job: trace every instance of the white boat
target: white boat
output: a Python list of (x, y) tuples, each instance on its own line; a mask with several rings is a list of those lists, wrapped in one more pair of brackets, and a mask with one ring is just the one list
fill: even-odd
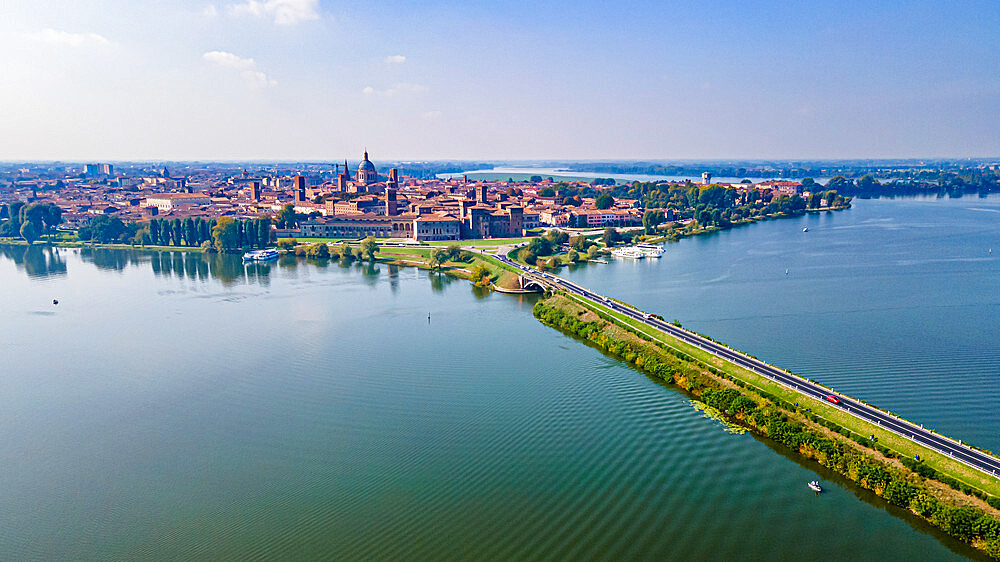
[(819, 483), (820, 482), (815, 480), (808, 483), (808, 487), (812, 490), (816, 492), (822, 492), (822, 488)]
[(279, 256), (278, 250), (271, 248), (272, 249), (259, 250), (247, 252), (243, 256), (243, 260), (248, 261), (265, 261), (278, 258)]
[(646, 254), (639, 248), (632, 246), (627, 246), (629, 247), (614, 248), (611, 253), (617, 257), (639, 259), (646, 257)]
[(639, 243), (635, 247), (639, 249), (644, 253), (645, 257), (657, 258), (661, 257), (664, 252), (663, 247), (655, 244)]
[(808, 232), (808, 228), (806, 227), (804, 228), (803, 228), (802, 232)]

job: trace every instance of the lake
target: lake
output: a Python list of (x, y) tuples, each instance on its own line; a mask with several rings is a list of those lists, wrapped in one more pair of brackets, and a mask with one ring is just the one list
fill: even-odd
[(585, 267), (561, 274), (598, 292), (605, 292), (771, 362), (892, 411), (946, 435), (1000, 452), (1000, 412), (995, 405), (1000, 392), (1000, 255), (1000, 196), (983, 197), (856, 200), (852, 209), (759, 223), (666, 245), (666, 254), (658, 260), (616, 261), (604, 267)]
[[(533, 320), (531, 298), (482, 293), (466, 282), (406, 268), (312, 263), (287, 257), (273, 265), (243, 265), (238, 258), (196, 254), (10, 247), (0, 250), (0, 352), (3, 358), (0, 460), (0, 557), (7, 559), (121, 558), (440, 558), (949, 559), (975, 553), (819, 466), (800, 463), (780, 448), (747, 434), (736, 434), (693, 407), (687, 396)], [(683, 321), (685, 325), (918, 419), (988, 445), (987, 413), (973, 409), (996, 388), (996, 364), (965, 351), (933, 360), (945, 348), (972, 350), (987, 337), (997, 292), (987, 290), (996, 263), (970, 249), (990, 238), (963, 205), (995, 210), (992, 200), (859, 202), (851, 211), (760, 224), (671, 245), (662, 260), (563, 270), (570, 277)], [(950, 260), (946, 294), (870, 297), (931, 287), (891, 276), (910, 266), (932, 278), (936, 263), (908, 266), (907, 252), (924, 251), (892, 238), (907, 230), (862, 225), (939, 216), (967, 241), (969, 260)], [(922, 350), (951, 377), (899, 367), (890, 350)], [(819, 476), (829, 491), (817, 497), (804, 484)], [(926, 249), (948, 241), (928, 230)], [(868, 326), (878, 308), (891, 318)]]

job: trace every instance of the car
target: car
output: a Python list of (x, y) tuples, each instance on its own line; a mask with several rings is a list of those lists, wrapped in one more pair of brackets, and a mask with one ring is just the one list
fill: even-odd
[(841, 400), (836, 396), (832, 394), (825, 396), (826, 400), (835, 404), (840, 404)]

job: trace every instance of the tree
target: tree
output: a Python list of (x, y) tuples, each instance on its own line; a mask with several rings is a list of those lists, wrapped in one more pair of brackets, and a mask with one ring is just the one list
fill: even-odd
[(604, 232), (602, 236), (602, 241), (605, 246), (609, 247), (613, 246), (618, 239), (618, 233), (616, 229), (612, 227), (607, 227)]
[(229, 217), (222, 217), (212, 229), (212, 233), (215, 247), (220, 253), (238, 248), (238, 243), (236, 221)]
[(193, 219), (189, 217), (185, 219), (183, 224), (184, 230), (184, 234), (186, 245), (192, 247), (196, 245), (197, 241), (197, 235)]
[(159, 243), (160, 237), (160, 223), (156, 218), (150, 221), (148, 228), (150, 240), (155, 244)]
[(173, 244), (177, 246), (182, 245), (183, 230), (182, 221), (178, 218), (176, 218), (171, 221), (171, 235), (173, 239)]
[(536, 256), (546, 256), (552, 254), (552, 244), (550, 240), (544, 237), (538, 237), (532, 239), (528, 246), (529, 251)]
[(211, 238), (209, 222), (201, 218), (197, 219), (197, 224), (199, 232), (199, 240), (202, 245), (206, 242), (211, 242), (210, 238)]
[(288, 203), (282, 207), (282, 209), (278, 212), (276, 217), (278, 228), (294, 228), (297, 223), (297, 216), (294, 210), (294, 204)]
[(41, 232), (36, 223), (32, 221), (25, 221), (21, 224), (20, 231), (21, 237), (26, 240), (29, 246), (38, 238)]
[(800, 183), (804, 191), (808, 191), (812, 192), (816, 189), (817, 185), (815, 181), (812, 177), (804, 177)]
[(137, 230), (132, 239), (133, 246), (135, 243), (143, 246), (147, 245), (151, 239), (148, 226), (142, 226)]
[(92, 239), (100, 243), (112, 243), (120, 240), (123, 235), (128, 231), (121, 218), (102, 215), (94, 218), (90, 223), (89, 228), (89, 233)]
[(488, 287), (491, 282), (492, 272), (484, 263), (478, 263), (471, 269), (470, 278), (476, 286), (484, 287)]
[(248, 220), (244, 222), (243, 229), (246, 241), (246, 245), (252, 248), (258, 248), (257, 233), (258, 233), (256, 223), (252, 220)]
[[(534, 175), (530, 176), (529, 181), (533, 183), (539, 183), (543, 180), (542, 176), (538, 175)], [(550, 188), (546, 188), (544, 189), (548, 189)]]
[(8, 212), (13, 227), (15, 231), (19, 231), (21, 222), (21, 211), (26, 205), (26, 203), (22, 201), (14, 201), (9, 205)]
[(306, 248), (306, 256), (313, 259), (326, 259), (330, 257), (329, 246), (325, 243), (315, 243)]
[(380, 250), (376, 240), (373, 236), (369, 236), (362, 240), (360, 247), (363, 254), (369, 261), (375, 261), (375, 254)]
[(269, 218), (261, 218), (257, 220), (258, 235), (257, 236), (259, 247), (264, 248), (268, 246), (270, 242), (270, 230), (271, 222)]
[(615, 201), (613, 197), (610, 193), (603, 193), (597, 197), (595, 201), (595, 207), (598, 209), (609, 209), (613, 205)]
[(654, 210), (646, 210), (643, 215), (642, 219), (642, 223), (647, 234), (653, 234), (657, 226), (665, 221), (665, 216), (662, 210), (656, 209)]
[(567, 259), (572, 263), (577, 263), (579, 260), (579, 256), (578, 252), (574, 249), (570, 249), (567, 253)]
[(449, 258), (449, 254), (447, 250), (443, 248), (440, 248), (431, 253), (430, 261), (432, 268), (439, 270), (441, 269), (443, 265), (447, 262)]
[(588, 248), (587, 253), (589, 259), (594, 259), (597, 255), (599, 251), (597, 245), (593, 245)]

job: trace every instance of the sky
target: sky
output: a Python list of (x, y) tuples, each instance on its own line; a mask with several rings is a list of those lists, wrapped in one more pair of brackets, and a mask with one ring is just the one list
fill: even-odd
[(770, 159), (996, 157), (1000, 151), (1000, 2), (881, 1), (877, 2), (655, 1), (530, 1), (150, 0), (15, 0), (0, 3), (0, 160), (356, 160), (366, 146), (374, 159)]

